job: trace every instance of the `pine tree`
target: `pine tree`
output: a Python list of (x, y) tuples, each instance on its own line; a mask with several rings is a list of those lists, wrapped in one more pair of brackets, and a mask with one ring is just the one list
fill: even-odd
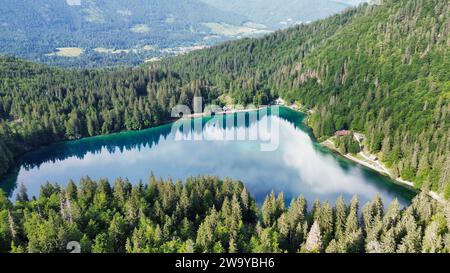
[(74, 183), (71, 179), (67, 185), (66, 190), (66, 191), (68, 198), (72, 200), (76, 200), (77, 198), (77, 187), (75, 183)]
[(25, 202), (29, 201), (29, 196), (28, 198), (27, 190), (24, 184), (20, 182), (18, 192), (16, 198), (17, 201), (20, 202)]
[(322, 236), (322, 245), (325, 249), (327, 245), (328, 245), (332, 238), (334, 231), (334, 221), (333, 210), (329, 203), (327, 202), (323, 204), (323, 205), (320, 209), (318, 220)]
[(11, 237), (13, 241), (16, 240), (18, 233), (15, 221), (12, 215), (10, 210), (8, 210), (8, 217), (9, 231), (11, 235)]
[(360, 252), (362, 247), (363, 241), (363, 237), (362, 230), (359, 225), (358, 215), (359, 207), (359, 201), (356, 196), (352, 198), (349, 213), (347, 219), (345, 233), (345, 237), (342, 241), (343, 245), (344, 245), (343, 249), (347, 252), (353, 253), (356, 252)]
[(383, 253), (395, 253), (396, 251), (396, 240), (394, 228), (391, 228), (383, 233), (381, 236), (380, 246), (382, 254)]
[(429, 225), (426, 227), (423, 239), (422, 248), (422, 252), (429, 253), (436, 253), (441, 252), (444, 246), (443, 243), (443, 239), (441, 235), (439, 233), (439, 226), (437, 222), (438, 221), (434, 221)]
[(348, 215), (348, 209), (346, 204), (345, 203), (343, 196), (342, 195), (337, 199), (335, 207), (335, 238), (340, 239), (345, 233), (345, 228), (346, 222)]
[(277, 209), (276, 201), (274, 192), (272, 191), (269, 196), (267, 196), (264, 202), (261, 210), (263, 223), (266, 227), (272, 226), (273, 222), (274, 215)]
[(321, 251), (323, 246), (322, 243), (322, 239), (320, 227), (318, 222), (316, 221), (315, 221), (311, 228), (311, 229), (307, 237), (306, 244), (302, 247), (302, 251), (309, 252), (319, 252)]
[(237, 253), (238, 251), (237, 245), (235, 241), (234, 237), (231, 237), (230, 239), (228, 253)]
[(113, 253), (114, 251), (112, 244), (109, 239), (108, 235), (105, 233), (101, 233), (96, 236), (94, 242), (92, 246), (92, 252), (95, 253)]
[(396, 226), (399, 221), (401, 217), (400, 211), (401, 211), (400, 205), (397, 199), (394, 199), (389, 206), (383, 218), (383, 225), (385, 230), (391, 229), (391, 228)]
[(380, 196), (378, 194), (371, 202), (364, 207), (362, 214), (362, 221), (364, 225), (364, 229), (366, 233), (366, 252), (374, 252), (379, 253), (381, 250), (379, 243), (380, 236), (383, 228), (382, 217), (383, 219), (383, 204)]
[(213, 252), (214, 244), (216, 240), (215, 232), (215, 228), (218, 222), (218, 216), (216, 210), (213, 208), (205, 219), (200, 225), (197, 232), (196, 245), (199, 249), (199, 251), (204, 253)]
[(404, 230), (405, 236), (401, 239), (401, 243), (398, 247), (398, 252), (403, 253), (417, 253), (421, 251), (422, 236), (422, 232), (421, 227), (417, 225), (416, 221), (413, 215), (412, 208), (408, 208), (403, 216), (402, 221), (402, 229)]
[(354, 196), (351, 201), (349, 212), (346, 222), (346, 226), (345, 231), (347, 235), (352, 233), (358, 231), (359, 227), (358, 213), (359, 209), (359, 202), (358, 197)]
[(264, 228), (259, 235), (260, 239), (260, 245), (257, 249), (256, 252), (263, 253), (279, 253), (282, 251), (279, 247), (279, 241), (278, 239), (279, 237), (277, 232), (271, 228)]

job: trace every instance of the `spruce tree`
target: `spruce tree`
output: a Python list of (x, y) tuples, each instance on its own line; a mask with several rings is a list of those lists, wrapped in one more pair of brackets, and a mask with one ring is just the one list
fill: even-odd
[(29, 196), (28, 198), (27, 190), (24, 184), (20, 182), (18, 192), (16, 198), (17, 201), (20, 202), (25, 202), (29, 201)]

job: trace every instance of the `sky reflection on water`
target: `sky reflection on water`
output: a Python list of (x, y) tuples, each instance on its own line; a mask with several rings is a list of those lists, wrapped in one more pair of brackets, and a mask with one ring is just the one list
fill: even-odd
[[(1, 185), (15, 198), (17, 181), (25, 184), (30, 196), (39, 194), (40, 185), (48, 181), (65, 185), (71, 179), (78, 182), (82, 177), (88, 176), (93, 179), (108, 178), (112, 184), (116, 177), (128, 178), (134, 184), (141, 180), (146, 183), (151, 172), (158, 177), (177, 179), (184, 179), (190, 176), (205, 175), (214, 175), (223, 178), (228, 177), (242, 181), (260, 204), (270, 191), (283, 192), (287, 201), (301, 194), (311, 203), (316, 198), (334, 203), (338, 196), (342, 195), (348, 200), (354, 195), (358, 195), (363, 204), (379, 193), (386, 204), (397, 197), (402, 205), (407, 205), (415, 193), (398, 185), (390, 183), (389, 179), (343, 159), (319, 147), (311, 138), (307, 130), (302, 123), (303, 115), (283, 108), (279, 116), (273, 115), (264, 116), (257, 121), (237, 129), (253, 133), (262, 122), (270, 122), (279, 126), (279, 147), (275, 151), (265, 152), (260, 151), (261, 141), (179, 140), (181, 132), (174, 134), (168, 125), (139, 132), (131, 132), (58, 144), (40, 149), (25, 156), (16, 170), (10, 174)], [(207, 139), (212, 139), (236, 128), (208, 124), (200, 131), (192, 131), (180, 138), (195, 138), (202, 135)]]

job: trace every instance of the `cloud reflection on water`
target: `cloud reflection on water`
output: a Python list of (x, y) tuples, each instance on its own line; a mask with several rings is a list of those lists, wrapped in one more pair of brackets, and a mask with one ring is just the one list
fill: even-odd
[[(259, 203), (270, 191), (283, 192), (288, 200), (301, 194), (311, 202), (316, 198), (333, 202), (341, 193), (348, 200), (353, 195), (358, 195), (362, 202), (366, 202), (376, 194), (380, 194), (386, 203), (397, 196), (402, 204), (407, 204), (408, 195), (389, 184), (383, 182), (386, 178), (371, 173), (356, 165), (339, 162), (334, 155), (319, 151), (308, 134), (288, 120), (277, 116), (265, 116), (255, 123), (250, 124), (246, 127), (239, 127), (238, 130), (245, 130), (247, 134), (256, 130), (261, 122), (267, 122), (269, 118), (272, 123), (279, 126), (280, 142), (277, 150), (269, 152), (260, 152), (261, 141), (233, 141), (213, 140), (195, 141), (189, 140), (179, 141), (180, 138), (197, 139), (202, 136), (206, 139), (222, 139), (221, 136), (233, 133), (234, 128), (208, 125), (201, 131), (191, 131), (186, 134), (175, 135), (171, 133), (166, 135), (162, 134), (152, 142), (127, 149), (119, 146), (115, 149), (103, 146), (98, 150), (86, 152), (83, 156), (69, 156), (63, 159), (51, 160), (30, 168), (21, 167), (16, 180), (25, 183), (31, 195), (38, 195), (40, 184), (47, 181), (65, 184), (71, 179), (78, 181), (85, 175), (93, 179), (108, 178), (111, 182), (117, 177), (129, 178), (133, 182), (146, 182), (152, 170), (158, 177), (178, 179), (199, 175), (216, 175), (222, 178), (229, 177), (243, 181)], [(269, 131), (258, 132), (267, 139)]]

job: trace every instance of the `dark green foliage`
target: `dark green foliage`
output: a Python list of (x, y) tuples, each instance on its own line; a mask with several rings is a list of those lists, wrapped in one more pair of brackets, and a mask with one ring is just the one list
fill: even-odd
[[(450, 182), (450, 60), (448, 50), (449, 36), (449, 6), (447, 0), (386, 0), (382, 6), (363, 6), (323, 20), (276, 32), (259, 39), (246, 39), (168, 59), (145, 68), (102, 70), (59, 70), (0, 56), (0, 174), (5, 172), (21, 153), (41, 145), (57, 141), (120, 131), (141, 129), (168, 121), (170, 108), (177, 103), (190, 103), (194, 95), (202, 95), (207, 102), (214, 102), (223, 94), (229, 94), (236, 103), (264, 103), (280, 96), (289, 101), (297, 101), (314, 111), (309, 121), (318, 139), (332, 136), (336, 130), (345, 129), (363, 132), (367, 137), (363, 148), (377, 154), (391, 168), (394, 175), (413, 181), (418, 188), (426, 188), (441, 192), (447, 189)], [(346, 151), (357, 152), (356, 146), (347, 142)], [(270, 211), (267, 225), (274, 225)]]
[[(347, 129), (363, 132), (367, 137), (363, 146), (370, 152), (378, 155), (392, 170), (394, 174), (411, 181), (419, 188), (426, 187), (441, 193), (450, 182), (450, 89), (449, 20), (450, 8), (446, 0), (386, 0), (382, 6), (364, 6), (324, 20), (278, 32), (260, 39), (248, 39), (223, 45), (165, 61), (163, 67), (176, 69), (183, 78), (207, 78), (212, 85), (229, 94), (239, 103), (250, 103), (263, 92), (270, 98), (281, 96), (288, 101), (296, 101), (313, 110), (310, 123), (317, 138), (322, 139), (332, 136), (336, 130)], [(357, 146), (349, 143), (345, 149), (357, 152)]]
[(376, 197), (359, 212), (359, 201), (354, 197), (348, 206), (341, 197), (334, 208), (328, 203), (315, 202), (310, 211), (303, 196), (292, 200), (289, 207), (285, 208), (281, 193), (276, 199), (274, 192), (268, 196), (261, 211), (257, 208), (255, 201), (240, 182), (209, 177), (188, 178), (185, 183), (159, 180), (152, 176), (147, 184), (131, 185), (128, 181), (119, 179), (111, 186), (105, 179), (97, 182), (84, 178), (77, 188), (72, 182), (65, 188), (49, 184), (43, 186), (39, 198), (28, 201), (18, 201), (13, 205), (0, 190), (0, 252), (67, 252), (67, 243), (73, 241), (79, 242), (82, 252), (108, 253), (117, 252), (139, 253), (160, 252), (170, 253), (179, 252), (231, 252), (365, 252), (450, 252), (448, 241), (450, 222), (449, 208), (439, 204), (422, 194), (415, 198), (409, 207), (402, 210), (396, 200), (385, 210), (380, 198)]
[(336, 139), (335, 144), (341, 153), (345, 154), (349, 153), (354, 154), (356, 154), (360, 152), (360, 146), (357, 140), (356, 141), (353, 135), (347, 135), (345, 136), (338, 136)]
[(175, 73), (162, 70), (138, 69), (96, 70), (87, 70), (79, 71), (54, 69), (7, 57), (0, 57), (0, 174), (4, 174), (13, 163), (16, 156), (39, 146), (63, 140), (111, 133), (126, 130), (137, 130), (154, 126), (171, 120), (170, 112), (173, 106), (184, 97), (187, 104), (192, 108), (190, 104), (194, 95), (210, 94), (210, 88), (205, 81), (183, 80)]

